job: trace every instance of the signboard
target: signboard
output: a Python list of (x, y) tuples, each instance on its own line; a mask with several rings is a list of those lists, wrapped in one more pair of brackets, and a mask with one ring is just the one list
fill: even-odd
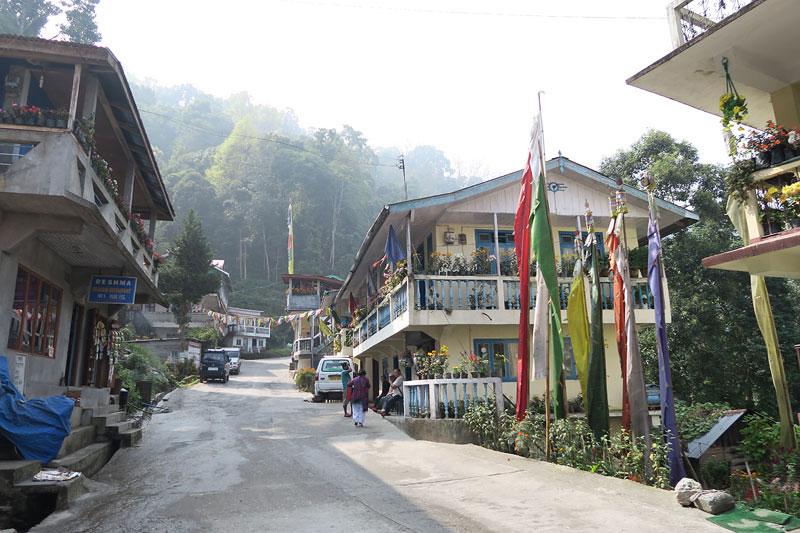
[(190, 341), (188, 347), (187, 358), (192, 360), (199, 369), (200, 362), (201, 350), (201, 345), (198, 343), (194, 343)]
[(136, 284), (136, 277), (106, 276), (94, 275), (91, 279), (90, 289), (88, 301), (92, 303), (123, 304), (133, 304), (135, 300)]

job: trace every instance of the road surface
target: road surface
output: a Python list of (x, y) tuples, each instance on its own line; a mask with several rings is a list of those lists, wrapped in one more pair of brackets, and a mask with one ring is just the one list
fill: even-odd
[(120, 450), (89, 484), (91, 489), (68, 510), (52, 514), (32, 531), (42, 532), (125, 532), (368, 531), (372, 532), (431, 531), (723, 531), (706, 521), (704, 512), (679, 507), (671, 493), (633, 483), (470, 446), (415, 441), (376, 414), (368, 413), (364, 428), (355, 428), (351, 420), (343, 418), (340, 403), (316, 404), (307, 401), (311, 396), (295, 391), (288, 374), (288, 358), (244, 362), (241, 375), (233, 376), (228, 384), (202, 384), (172, 393), (167, 402), (174, 412), (152, 416), (140, 446)]

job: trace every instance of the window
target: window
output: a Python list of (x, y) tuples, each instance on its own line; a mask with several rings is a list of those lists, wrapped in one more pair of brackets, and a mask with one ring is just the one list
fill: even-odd
[(328, 360), (324, 362), (321, 371), (326, 372), (339, 372), (343, 371), (342, 364), (345, 363), (349, 363), (349, 361), (345, 359), (339, 360)]
[(10, 329), (8, 339), (7, 347), (13, 350), (55, 358), (59, 314), (62, 290), (23, 267), (19, 265), (16, 281)]
[[(559, 242), (561, 255), (569, 255), (574, 254), (574, 232), (563, 231), (559, 231)], [(598, 253), (600, 257), (605, 257), (602, 232), (595, 232)], [(585, 245), (588, 236), (588, 232), (582, 232), (582, 237)]]
[(564, 350), (563, 357), (564, 355), (565, 378), (568, 379), (578, 379), (578, 375), (570, 337), (564, 337)]
[(242, 339), (238, 338), (236, 340), (236, 346), (242, 346)]
[(144, 304), (143, 307), (143, 311), (146, 312), (152, 313), (156, 312), (156, 304)]
[[(505, 381), (516, 381), (517, 377), (518, 339), (480, 339), (475, 341), (475, 352), (479, 357), (484, 355), (488, 356), (490, 367), (492, 372), (498, 372), (498, 375)], [(502, 358), (497, 356), (503, 356), (505, 363)]]
[[(478, 249), (483, 248), (487, 250), (490, 255), (498, 256), (494, 244), (494, 229), (490, 230), (476, 230), (476, 246)], [(509, 230), (498, 230), (498, 241), (500, 252), (501, 253), (515, 249), (514, 232)], [(495, 259), (491, 263), (491, 273), (496, 274), (497, 267)]]

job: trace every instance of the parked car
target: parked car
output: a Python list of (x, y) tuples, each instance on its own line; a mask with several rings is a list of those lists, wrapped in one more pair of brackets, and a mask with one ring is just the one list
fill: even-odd
[(230, 368), (230, 374), (240, 374), (241, 364), (240, 352), (240, 348), (231, 347), (227, 347), (223, 349), (225, 350), (229, 358), (231, 367)]
[(212, 349), (204, 352), (201, 357), (200, 381), (206, 381), (214, 379), (227, 383), (229, 379), (230, 367), (230, 363), (229, 358), (225, 350), (219, 349)]
[(314, 391), (316, 396), (326, 400), (330, 396), (336, 396), (341, 397), (342, 393), (341, 375), (343, 363), (349, 363), (352, 375), (353, 364), (351, 360), (345, 357), (325, 356), (319, 362), (316, 370)]

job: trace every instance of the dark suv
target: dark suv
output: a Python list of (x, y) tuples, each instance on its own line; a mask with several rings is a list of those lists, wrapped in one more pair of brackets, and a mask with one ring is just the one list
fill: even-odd
[(208, 350), (202, 354), (201, 360), (200, 381), (207, 381), (213, 379), (220, 380), (224, 383), (227, 383), (229, 379), (230, 367), (229, 357), (224, 350)]

